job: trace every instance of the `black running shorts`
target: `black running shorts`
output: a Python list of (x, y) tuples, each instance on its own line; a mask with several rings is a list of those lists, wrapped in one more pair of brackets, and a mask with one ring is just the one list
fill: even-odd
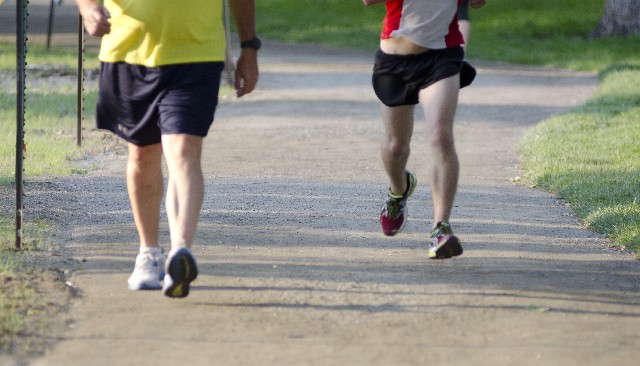
[(461, 46), (444, 49), (430, 50), (424, 53), (415, 55), (397, 55), (387, 54), (379, 50), (375, 57), (372, 84), (377, 97), (387, 106), (416, 105), (419, 101), (419, 91), (441, 80), (460, 73), (460, 88), (464, 87), (470, 84), (475, 77), (475, 69), (464, 61), (464, 51)]
[(223, 68), (223, 62), (205, 62), (162, 66), (153, 68), (123, 63), (101, 63), (100, 78), (96, 118), (97, 128), (111, 131), (125, 140), (139, 146), (144, 146), (159, 143), (163, 134), (187, 134), (205, 137), (213, 121), (218, 99), (221, 72)]

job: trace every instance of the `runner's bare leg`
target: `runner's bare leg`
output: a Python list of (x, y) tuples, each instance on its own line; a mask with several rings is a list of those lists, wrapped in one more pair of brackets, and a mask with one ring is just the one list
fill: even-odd
[(453, 125), (458, 102), (459, 88), (459, 74), (439, 81), (420, 91), (420, 103), (424, 111), (427, 122), (427, 129), (430, 153), (429, 162), (429, 180), (432, 196), (434, 215), (434, 225), (440, 221), (449, 221), (457, 188), (459, 176), (459, 163), (454, 143)]
[(385, 129), (385, 133), (381, 142), (381, 153), (383, 164), (390, 180), (390, 185), (391, 191), (395, 194), (401, 195), (406, 191), (407, 185), (407, 180), (405, 171), (410, 152), (410, 145), (413, 132), (414, 118), (414, 105), (407, 106), (389, 107), (382, 104), (382, 117)]
[(183, 246), (190, 247), (195, 235), (204, 196), (204, 180), (201, 165), (201, 158), (203, 138), (198, 136), (183, 134), (168, 134), (162, 136), (162, 142), (164, 154), (168, 169), (168, 177), (166, 203), (166, 207), (169, 224), (172, 248)]
[(163, 177), (161, 163), (162, 149), (161, 144), (150, 145), (142, 147), (129, 143), (128, 145), (127, 182), (127, 188), (141, 247), (159, 247), (158, 238), (160, 209), (163, 193)]

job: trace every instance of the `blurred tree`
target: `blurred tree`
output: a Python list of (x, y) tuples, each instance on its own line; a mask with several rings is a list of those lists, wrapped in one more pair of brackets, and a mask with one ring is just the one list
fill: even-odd
[(598, 24), (591, 34), (592, 37), (623, 36), (634, 34), (640, 34), (640, 0), (605, 0), (604, 11)]

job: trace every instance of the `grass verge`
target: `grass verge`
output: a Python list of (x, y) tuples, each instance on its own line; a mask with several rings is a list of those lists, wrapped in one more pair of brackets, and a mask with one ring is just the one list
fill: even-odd
[[(49, 66), (55, 65), (57, 69), (65, 69), (69, 72), (75, 73), (77, 68), (77, 61), (78, 53), (76, 48), (72, 47), (60, 47), (52, 46), (49, 50), (43, 45), (35, 45), (28, 43), (27, 48), (27, 67), (40, 67), (44, 65)], [(12, 71), (16, 71), (16, 45), (6, 43), (0, 43), (0, 70)], [(93, 69), (98, 68), (97, 51), (89, 49), (85, 50), (85, 58), (84, 65), (86, 69)]]
[[(63, 274), (58, 271), (57, 259), (51, 256), (52, 242), (47, 234), (57, 229), (58, 223), (25, 215), (23, 226), (23, 250), (19, 252), (14, 251), (14, 207), (10, 207), (15, 191), (16, 134), (15, 45), (0, 44), (0, 129), (5, 132), (0, 135), (0, 205), (3, 209), (0, 215), (0, 356), (7, 355), (25, 360), (38, 355), (52, 339), (48, 331), (57, 325), (73, 294), (65, 283)], [(28, 192), (30, 182), (44, 176), (61, 176), (86, 173), (88, 168), (82, 168), (76, 163), (85, 153), (100, 147), (85, 130), (83, 149), (78, 149), (76, 141), (76, 101), (75, 64), (77, 56), (74, 49), (52, 48), (49, 53), (42, 47), (34, 46), (29, 48), (28, 56), (24, 135), (25, 148), (24, 171), (25, 188)], [(88, 88), (85, 92), (85, 110), (90, 111), (95, 107), (96, 91)], [(89, 126), (93, 124), (93, 116), (88, 111), (84, 125)]]
[[(43, 85), (39, 88), (29, 88), (25, 108), (24, 139), (25, 143), (24, 160), (25, 172), (26, 176), (64, 176), (78, 171), (71, 162), (81, 157), (82, 151), (76, 147), (76, 100), (75, 91), (52, 90), (50, 85)], [(0, 135), (0, 154), (5, 157), (10, 157), (14, 159), (0, 159), (0, 184), (9, 184), (14, 181), (16, 146), (15, 108), (16, 96), (15, 92), (8, 92), (0, 91), (0, 129), (10, 132)], [(96, 92), (89, 92), (84, 95), (87, 104), (95, 104)]]
[(636, 65), (622, 65), (610, 68), (601, 73), (602, 82), (593, 99), (584, 105), (569, 112), (542, 122), (529, 131), (521, 142), (520, 149), (524, 157), (523, 167), (526, 172), (526, 180), (541, 188), (552, 192), (569, 203), (579, 218), (589, 227), (633, 251), (640, 257), (640, 143), (640, 89), (640, 63)]
[(14, 234), (9, 228), (13, 222), (5, 217), (0, 217), (0, 358), (4, 353), (25, 361), (43, 351), (53, 337), (48, 332), (55, 326), (60, 326), (67, 321), (66, 309), (74, 293), (73, 288), (66, 285), (63, 273), (56, 269), (42, 264), (42, 258), (38, 256), (38, 252), (49, 243), (45, 238), (51, 225), (37, 219), (25, 224), (24, 231), (29, 240), (24, 251), (17, 252), (12, 250)]

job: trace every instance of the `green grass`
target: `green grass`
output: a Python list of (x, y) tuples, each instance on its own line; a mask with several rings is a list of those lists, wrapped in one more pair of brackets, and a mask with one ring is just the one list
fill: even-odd
[[(34, 295), (33, 290), (28, 288), (28, 282), (24, 281), (21, 282), (19, 277), (27, 273), (24, 262), (18, 253), (3, 251), (0, 256), (0, 289), (2, 289), (2, 296), (0, 296), (0, 350), (7, 350), (11, 345), (11, 339), (16, 336), (23, 327), (26, 319), (25, 314), (25, 310), (29, 308), (29, 302), (33, 299)], [(6, 224), (0, 220), (0, 224)]]
[(522, 141), (520, 148), (524, 158), (524, 168), (529, 182), (554, 193), (569, 203), (579, 218), (588, 226), (635, 252), (640, 254), (640, 142), (640, 71), (638, 66), (618, 67), (602, 72), (602, 82), (592, 100), (568, 113), (546, 120), (530, 130)]
[[(18, 288), (9, 287), (3, 284), (0, 286), (2, 289), (2, 296), (0, 296), (0, 350), (6, 350), (10, 348), (11, 338), (16, 336), (24, 324), (24, 317), (21, 310), (25, 308), (25, 300), (32, 296), (31, 292)], [(8, 255), (5, 252), (0, 258), (0, 278), (5, 282), (13, 281), (16, 274), (21, 272), (21, 263), (15, 259), (15, 254)]]
[[(27, 43), (27, 68), (40, 65), (55, 65), (59, 67), (64, 67), (75, 71), (77, 68), (77, 60), (78, 54), (77, 49), (64, 47), (51, 47), (48, 51), (44, 45), (34, 45)], [(16, 44), (0, 43), (0, 70), (16, 70)], [(97, 52), (94, 50), (86, 50), (84, 64), (86, 69), (98, 67)]]
[[(69, 175), (74, 171), (74, 166), (69, 162), (81, 157), (82, 151), (76, 147), (76, 99), (75, 90), (52, 90), (44, 86), (38, 89), (29, 89), (25, 106), (24, 139), (26, 146), (24, 165), (24, 177), (51, 176)], [(7, 184), (14, 181), (16, 150), (16, 93), (0, 92), (0, 128), (8, 133), (0, 134), (0, 155), (4, 158), (0, 160), (0, 184)], [(84, 95), (87, 107), (95, 103), (96, 92), (89, 92)]]
[(256, 2), (256, 8), (257, 30), (260, 35), (268, 39), (296, 42), (307, 42), (347, 48), (361, 48), (374, 50), (377, 45), (376, 35), (379, 35), (384, 14), (384, 6), (365, 7), (360, 0), (298, 0), (262, 0)]
[[(591, 40), (587, 37), (599, 20), (603, 7), (603, 0), (502, 0), (490, 1), (481, 9), (471, 9), (472, 29), (468, 49), (468, 58), (519, 64), (537, 65), (584, 71), (599, 71), (614, 62), (625, 63), (637, 60), (640, 47), (640, 37)], [(372, 51), (377, 48), (384, 15), (384, 5), (380, 4), (367, 8), (358, 0), (264, 0), (257, 2), (258, 31), (264, 38), (295, 42), (309, 42), (334, 46), (359, 48)]]
[(489, 2), (485, 7), (471, 10), (472, 26), (471, 40), (468, 48), (470, 57), (485, 60), (503, 61), (508, 63), (536, 65), (583, 71), (598, 71), (613, 63), (637, 62), (640, 45), (640, 37), (623, 38), (589, 39), (589, 34), (596, 26), (602, 13), (604, 1), (600, 0), (502, 0)]
[(29, 342), (18, 342), (19, 335), (26, 327), (35, 328), (34, 332), (43, 331), (46, 327), (47, 318), (38, 315), (46, 311), (48, 307), (54, 303), (52, 294), (46, 293), (39, 289), (40, 284), (46, 277), (42, 275), (44, 269), (27, 264), (30, 252), (45, 249), (50, 242), (47, 238), (51, 225), (41, 220), (31, 220), (24, 225), (23, 231), (26, 238), (23, 251), (14, 251), (14, 240), (13, 219), (5, 216), (0, 216), (0, 353), (7, 352), (17, 352), (22, 353), (30, 351)]
[[(76, 146), (76, 97), (77, 93), (75, 84), (62, 87), (53, 87), (43, 80), (39, 85), (37, 81), (41, 73), (55, 73), (75, 76), (77, 67), (77, 52), (75, 48), (53, 47), (49, 50), (42, 46), (28, 44), (26, 78), (30, 86), (26, 90), (24, 125), (24, 141), (26, 145), (24, 164), (24, 175), (26, 180), (30, 177), (67, 175), (77, 171), (70, 162), (80, 157), (82, 153)], [(16, 100), (15, 85), (0, 87), (0, 128), (8, 133), (0, 134), (0, 179), (0, 184), (7, 185), (14, 181), (16, 150)], [(0, 43), (0, 70), (7, 72), (16, 72), (16, 50), (14, 44)], [(84, 92), (85, 100), (85, 111), (91, 111), (95, 105), (96, 90), (88, 90)], [(87, 51), (85, 58), (85, 68), (97, 68), (98, 64), (96, 51)], [(87, 125), (91, 123), (93, 116), (86, 112)]]

